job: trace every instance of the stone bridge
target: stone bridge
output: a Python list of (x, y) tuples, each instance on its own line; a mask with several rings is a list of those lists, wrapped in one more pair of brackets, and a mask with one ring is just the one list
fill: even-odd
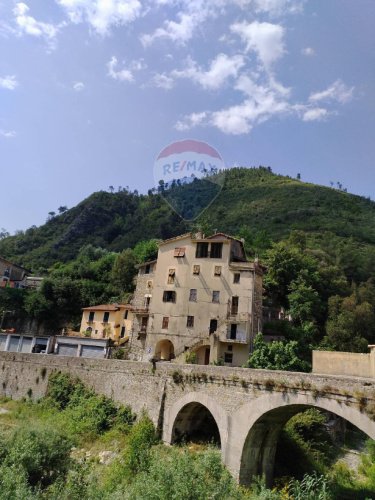
[(24, 397), (40, 398), (46, 393), (49, 373), (58, 370), (76, 376), (99, 393), (106, 395), (123, 404), (129, 404), (137, 414), (145, 408), (157, 427), (164, 442), (169, 444), (194, 437), (213, 439), (220, 445), (223, 461), (236, 479), (243, 484), (248, 484), (253, 475), (264, 474), (269, 485), (272, 481), (275, 453), (280, 432), (287, 421), (295, 414), (307, 408), (313, 407), (330, 412), (350, 422), (371, 438), (375, 440), (375, 399), (374, 380), (365, 378), (249, 369), (194, 365), (176, 365), (160, 362), (155, 364), (115, 360), (98, 360), (35, 354), (21, 354), (0, 352), (0, 394), (17, 399)]

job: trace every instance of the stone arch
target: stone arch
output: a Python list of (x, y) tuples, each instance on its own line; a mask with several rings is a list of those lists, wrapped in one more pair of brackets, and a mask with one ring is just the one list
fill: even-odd
[(231, 429), (233, 429), (228, 441), (228, 446), (225, 463), (242, 485), (248, 485), (254, 475), (264, 474), (268, 485), (272, 485), (275, 455), (279, 434), (288, 420), (297, 413), (312, 407), (333, 413), (353, 424), (371, 438), (375, 440), (375, 422), (358, 409), (332, 399), (322, 397), (315, 399), (310, 394), (284, 394), (279, 393), (264, 395), (244, 405), (231, 416)]
[(182, 422), (184, 425), (192, 423), (190, 418), (200, 414), (200, 411), (209, 413), (217, 427), (220, 440), (221, 451), (223, 455), (227, 444), (228, 436), (228, 414), (214, 399), (202, 393), (193, 393), (186, 394), (186, 395), (174, 403), (168, 411), (164, 426), (163, 438), (166, 443), (171, 444), (175, 441), (176, 435), (176, 426)]
[(173, 359), (174, 359), (175, 355), (174, 350), (174, 346), (170, 339), (163, 339), (158, 341), (155, 347), (155, 352), (154, 357), (159, 360), (169, 361)]

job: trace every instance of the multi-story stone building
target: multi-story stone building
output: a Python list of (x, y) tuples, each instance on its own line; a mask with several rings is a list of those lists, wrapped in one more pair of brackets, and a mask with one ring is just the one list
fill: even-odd
[(240, 366), (247, 361), (254, 336), (261, 330), (262, 312), (262, 284), (263, 268), (259, 263), (247, 261), (242, 241), (219, 232), (206, 238), (201, 232), (194, 235), (189, 233), (160, 243), (157, 260), (139, 265), (136, 290), (132, 304), (134, 317), (132, 332), (130, 356), (134, 359), (146, 359), (173, 360), (178, 363), (195, 357), (197, 362), (201, 364), (220, 362), (230, 366)]

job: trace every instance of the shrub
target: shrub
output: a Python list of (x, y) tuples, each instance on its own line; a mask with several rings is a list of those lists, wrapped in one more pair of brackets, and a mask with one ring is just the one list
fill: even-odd
[(151, 458), (150, 455), (151, 446), (157, 442), (156, 431), (153, 423), (147, 415), (143, 414), (141, 418), (132, 428), (129, 435), (129, 444), (126, 458), (126, 462), (130, 470), (134, 473), (148, 470)]
[(8, 500), (12, 499), (19, 500), (30, 500), (33, 496), (32, 491), (28, 484), (26, 475), (24, 471), (17, 466), (10, 466), (0, 465), (0, 500)]
[(310, 475), (306, 474), (301, 481), (296, 480), (292, 480), (289, 484), (288, 492), (293, 499), (294, 500), (330, 500), (333, 498), (327, 480), (324, 476), (315, 474)]
[(210, 450), (197, 454), (193, 454), (186, 450), (170, 449), (167, 456), (161, 449), (154, 449), (151, 455), (148, 471), (140, 473), (135, 479), (128, 491), (124, 492), (122, 498), (131, 499), (175, 499), (198, 500), (214, 499), (219, 500), (239, 500), (242, 496), (234, 481), (221, 462), (220, 452)]
[(59, 372), (55, 372), (50, 375), (48, 383), (47, 398), (60, 409), (64, 409), (68, 405), (73, 394), (77, 389), (77, 385), (81, 383), (77, 380), (72, 379), (69, 375)]
[(187, 352), (185, 355), (185, 362), (188, 364), (196, 364), (197, 362), (197, 354), (194, 352)]
[(64, 477), (70, 465), (70, 452), (72, 444), (68, 438), (60, 434), (54, 430), (46, 429), (41, 430), (21, 428), (14, 433), (7, 443), (7, 451), (3, 463), (5, 467), (18, 469), (26, 478), (29, 485), (45, 487), (52, 483), (59, 477)]
[(101, 433), (116, 425), (128, 427), (134, 422), (135, 416), (131, 411), (130, 407), (126, 406), (117, 406), (111, 399), (104, 396), (95, 394), (93, 390), (89, 389), (78, 379), (72, 379), (69, 375), (59, 372), (50, 376), (46, 401), (64, 412), (67, 427), (72, 433), (79, 434), (89, 434), (93, 435)]

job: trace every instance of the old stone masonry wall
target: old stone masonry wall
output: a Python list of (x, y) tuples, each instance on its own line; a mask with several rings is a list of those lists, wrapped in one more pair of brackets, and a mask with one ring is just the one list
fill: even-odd
[(160, 362), (155, 364), (131, 361), (75, 358), (47, 355), (0, 352), (0, 395), (16, 399), (25, 398), (39, 399), (47, 393), (49, 375), (55, 371), (65, 372), (80, 379), (98, 393), (103, 394), (122, 404), (129, 404), (138, 415), (144, 408), (155, 424), (164, 442), (173, 443), (178, 433), (188, 431), (191, 426), (197, 426), (204, 415), (210, 414), (217, 425), (223, 461), (236, 479), (246, 485), (254, 475), (265, 474), (267, 484), (271, 484), (275, 451), (279, 433), (289, 418), (298, 412), (313, 406), (334, 413), (352, 423), (375, 440), (375, 392), (373, 379), (223, 367), (192, 365), (178, 365)]
[(154, 368), (151, 363), (116, 360), (72, 358), (47, 355), (0, 352), (0, 394), (16, 399), (31, 397), (35, 399), (43, 397), (46, 393), (49, 375), (54, 371), (69, 372), (73, 377), (78, 377), (97, 392), (112, 398), (119, 403), (129, 404), (137, 414), (146, 409), (156, 425), (164, 418), (162, 414), (177, 401), (190, 393), (201, 393), (211, 398), (225, 411), (229, 414), (233, 413), (245, 404), (253, 401), (265, 395), (282, 394), (286, 405), (291, 395), (306, 394), (317, 402), (322, 399), (339, 401), (343, 405), (357, 407), (360, 411), (375, 416), (375, 392), (373, 380), (368, 379), (275, 371), (195, 365), (178, 366), (167, 363), (157, 363)]

